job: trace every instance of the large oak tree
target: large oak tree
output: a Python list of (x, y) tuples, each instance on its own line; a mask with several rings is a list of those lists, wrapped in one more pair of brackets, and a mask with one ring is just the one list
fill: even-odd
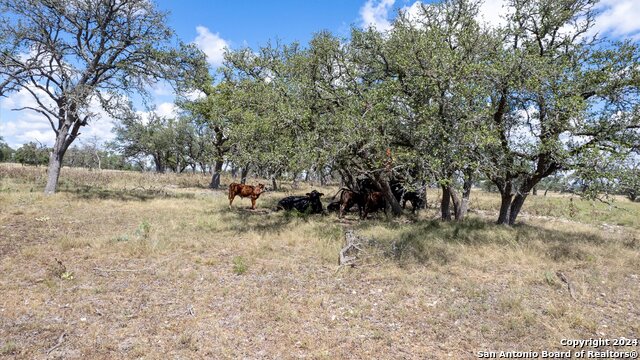
[(44, 193), (53, 194), (56, 190), (64, 153), (80, 134), (81, 128), (98, 119), (95, 109), (98, 105), (109, 113), (116, 113), (119, 107), (128, 105), (131, 95), (145, 93), (148, 85), (160, 79), (185, 79), (190, 74), (201, 73), (192, 69), (204, 65), (204, 55), (192, 46), (173, 46), (173, 32), (166, 24), (166, 14), (157, 9), (152, 1), (144, 0), (0, 0), (0, 38), (4, 39), (0, 51), (0, 97), (14, 91), (25, 91), (33, 97), (34, 104), (17, 110), (33, 110), (48, 119), (56, 138), (49, 158), (48, 178)]

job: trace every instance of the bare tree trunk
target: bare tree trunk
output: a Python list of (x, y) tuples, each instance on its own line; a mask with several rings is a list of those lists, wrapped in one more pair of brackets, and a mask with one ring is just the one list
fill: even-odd
[(249, 171), (250, 166), (247, 164), (246, 166), (242, 168), (241, 175), (241, 181), (240, 179), (241, 184), (246, 184), (246, 182)]
[(101, 160), (97, 149), (95, 149), (94, 154), (95, 155), (99, 171), (100, 169), (101, 171)]
[(388, 181), (386, 175), (380, 174), (376, 174), (374, 180), (380, 188), (386, 201), (386, 207), (391, 210), (391, 213), (395, 216), (402, 214), (402, 208), (392, 191)]
[(220, 186), (221, 174), (223, 164), (223, 160), (216, 160), (214, 165), (213, 168), (213, 172), (211, 181), (209, 185), (209, 188), (214, 189), (219, 189)]
[(461, 200), (459, 195), (454, 187), (450, 185), (449, 187), (448, 185), (448, 191), (450, 195), (454, 210), (454, 218), (457, 222), (457, 220), (461, 220)]
[(441, 219), (444, 221), (451, 221), (450, 201), (451, 197), (450, 191), (448, 186), (442, 186), (442, 190), (441, 211)]
[(523, 193), (518, 193), (513, 200), (513, 201), (510, 208), (509, 221), (509, 225), (514, 225), (518, 215), (527, 197), (527, 193), (521, 194)]
[(510, 192), (501, 192), (501, 204), (500, 208), (499, 217), (496, 224), (509, 225), (509, 217), (511, 204), (513, 196)]
[(508, 225), (509, 220), (509, 216), (511, 204), (513, 198), (512, 191), (512, 184), (511, 180), (503, 181), (499, 179), (497, 180), (492, 180), (498, 189), (501, 195), (501, 202), (498, 219), (496, 223), (503, 225)]
[(54, 146), (54, 150), (50, 153), (50, 157), (48, 169), (48, 176), (47, 183), (44, 190), (44, 193), (49, 195), (55, 193), (56, 191), (62, 164), (63, 153), (59, 153)]
[(469, 201), (471, 191), (472, 183), (472, 172), (465, 172), (465, 179), (463, 185), (463, 189), (462, 198), (460, 199), (455, 189), (450, 189), (451, 194), (454, 204), (455, 218), (457, 221), (461, 221), (465, 218), (468, 211)]
[(50, 195), (56, 192), (64, 154), (74, 138), (67, 138), (67, 133), (64, 129), (60, 129), (53, 148), (50, 154), (47, 175), (48, 173), (47, 183), (44, 190), (44, 193)]
[(298, 173), (294, 173), (292, 177), (292, 188), (294, 189), (298, 189), (299, 187), (298, 177)]
[(166, 169), (164, 164), (162, 160), (162, 158), (160, 154), (155, 154), (153, 155), (156, 171), (158, 173), (164, 173)]
[(237, 168), (235, 165), (231, 165), (231, 175), (233, 179), (236, 179), (237, 175), (238, 166)]
[(271, 177), (272, 183), (272, 189), (273, 191), (277, 191), (278, 189), (276, 178), (275, 174), (274, 176)]

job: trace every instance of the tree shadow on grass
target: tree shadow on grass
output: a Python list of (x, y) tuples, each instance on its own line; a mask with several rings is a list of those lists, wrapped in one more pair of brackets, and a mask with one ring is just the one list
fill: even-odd
[(442, 265), (450, 263), (457, 258), (456, 247), (451, 245), (480, 246), (491, 244), (505, 246), (522, 246), (536, 243), (535, 248), (539, 246), (544, 255), (556, 261), (573, 260), (593, 260), (594, 256), (584, 249), (584, 244), (599, 245), (604, 244), (608, 239), (599, 234), (586, 231), (574, 231), (562, 229), (550, 229), (524, 224), (511, 227), (502, 226), (480, 218), (469, 218), (462, 222), (443, 222), (439, 220), (429, 220), (406, 224), (382, 221), (372, 222), (360, 222), (354, 227), (360, 231), (366, 231), (373, 226), (381, 226), (388, 230), (380, 234), (373, 234), (368, 240), (368, 246), (379, 250), (384, 256), (400, 262), (413, 261), (420, 263), (434, 262)]
[(190, 199), (195, 198), (195, 195), (191, 193), (174, 193), (161, 189), (106, 189), (84, 185), (71, 189), (63, 189), (61, 192), (71, 193), (74, 197), (84, 200), (91, 200), (95, 199), (106, 200), (133, 201), (146, 201), (154, 199), (170, 198), (175, 199)]
[(221, 217), (229, 230), (240, 233), (248, 231), (253, 231), (267, 233), (279, 233), (291, 224), (295, 222), (304, 222), (316, 219), (325, 219), (327, 215), (303, 213), (295, 210), (289, 211), (282, 210), (278, 211), (266, 208), (259, 208), (252, 210), (247, 207), (233, 207), (232, 209), (223, 211)]

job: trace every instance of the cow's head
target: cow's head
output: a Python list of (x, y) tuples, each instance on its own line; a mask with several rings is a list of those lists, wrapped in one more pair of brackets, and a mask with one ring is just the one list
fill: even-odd
[(257, 195), (261, 193), (266, 191), (265, 186), (264, 184), (260, 183), (255, 187), (254, 193)]
[(324, 194), (319, 192), (315, 190), (314, 190), (309, 193), (306, 194), (308, 197), (312, 199), (317, 198), (319, 199), (320, 197), (324, 195)]

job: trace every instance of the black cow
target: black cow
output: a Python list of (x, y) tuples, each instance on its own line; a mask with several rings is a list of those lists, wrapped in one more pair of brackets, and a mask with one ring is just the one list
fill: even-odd
[(314, 190), (304, 196), (290, 196), (283, 199), (279, 201), (276, 210), (296, 210), (300, 212), (312, 214), (323, 213), (323, 206), (320, 197), (324, 195), (324, 194)]
[(418, 209), (424, 208), (424, 201), (418, 192), (414, 191), (409, 191), (398, 181), (392, 181), (390, 184), (391, 189), (394, 196), (398, 201), (402, 203), (402, 209), (406, 208), (407, 200), (412, 204), (412, 212), (414, 212)]
[(327, 211), (330, 212), (339, 212), (340, 210), (340, 206), (341, 204), (339, 200), (337, 201), (333, 201), (327, 205)]
[(406, 206), (407, 201), (411, 202), (412, 208), (412, 212), (416, 213), (416, 210), (425, 208), (425, 203), (423, 199), (419, 193), (414, 191), (409, 191), (405, 192), (402, 198), (403, 199), (402, 204), (403, 210)]

